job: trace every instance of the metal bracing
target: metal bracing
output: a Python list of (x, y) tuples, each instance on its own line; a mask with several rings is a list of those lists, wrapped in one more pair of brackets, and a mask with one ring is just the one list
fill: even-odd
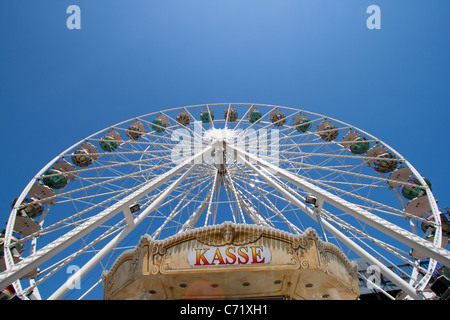
[(265, 168), (285, 180), (312, 194), (317, 195), (324, 199), (326, 202), (366, 223), (405, 244), (411, 247), (427, 253), (432, 258), (446, 265), (450, 265), (450, 251), (436, 246), (432, 243), (418, 236), (395, 225), (390, 222), (371, 213), (363, 209), (358, 206), (343, 199), (306, 181), (306, 180), (299, 176), (273, 165), (272, 164), (230, 144), (227, 144), (227, 148), (231, 150), (235, 156), (239, 157), (240, 161), (250, 164), (249, 160), (256, 164)]
[[(157, 230), (151, 234), (151, 238), (155, 239), (158, 238), (161, 233), (166, 226), (171, 221), (180, 213), (193, 201), (197, 198), (198, 194), (196, 196), (192, 197), (187, 201), (186, 201), (191, 192), (196, 186), (197, 185), (193, 183), (190, 187), (188, 191), (183, 195), (182, 199), (180, 199), (178, 203), (163, 223), (159, 226)], [(202, 178), (205, 179), (203, 176), (206, 167), (204, 167), (202, 173)], [(209, 187), (211, 183), (205, 187), (205, 189)], [(197, 181), (200, 177), (200, 175), (197, 179)], [(183, 202), (185, 204), (182, 206)]]
[[(251, 193), (249, 193), (249, 197), (250, 196), (257, 201), (260, 201), (261, 205), (265, 207), (267, 209), (271, 211), (277, 216), (284, 221), (289, 228), (294, 232), (298, 234), (302, 233), (301, 229), (286, 218), (285, 216), (267, 196), (263, 190), (253, 184), (252, 186), (256, 188), (258, 192), (257, 196)], [(240, 170), (244, 175), (247, 179), (248, 180), (238, 179), (238, 180), (243, 183), (250, 184), (250, 178), (244, 171), (239, 168)]]
[(63, 295), (69, 291), (74, 278), (78, 281), (81, 279), (96, 265), (114, 248), (138, 225), (139, 225), (148, 214), (154, 211), (170, 193), (178, 187), (199, 165), (199, 164), (194, 163), (183, 175), (174, 182), (161, 194), (144, 210), (135, 218), (132, 224), (128, 224), (126, 228), (123, 230), (107, 244), (78, 271), (61, 286), (55, 293), (50, 296), (49, 300), (53, 300), (60, 299)]
[(251, 202), (245, 199), (244, 195), (243, 195), (233, 187), (231, 186), (234, 186), (234, 182), (232, 181), (231, 177), (227, 176), (225, 180), (225, 186), (230, 192), (233, 196), (239, 205), (248, 216), (254, 224), (268, 226), (270, 225), (261, 216), (258, 212), (253, 206)]
[[(362, 248), (329, 223), (326, 221), (322, 221), (323, 226), (327, 230), (348, 247), (370, 264), (378, 266), (383, 274), (400, 288), (410, 295), (413, 299), (422, 299), (413, 287)], [(300, 199), (298, 195), (294, 196), (294, 195), (272, 179), (268, 174), (259, 169), (245, 158), (248, 154), (238, 149), (231, 147), (229, 147), (236, 151), (236, 157), (256, 173), (274, 188), (288, 199), (314, 220), (317, 220), (317, 214), (303, 202), (298, 199)]]
[(164, 174), (152, 180), (136, 191), (104, 210), (100, 213), (92, 217), (85, 222), (36, 252), (32, 255), (25, 258), (17, 264), (10, 266), (8, 264), (8, 269), (0, 274), (0, 287), (5, 287), (14, 281), (20, 278), (41, 264), (66, 248), (78, 240), (82, 237), (101, 225), (136, 202), (144, 196), (163, 184), (188, 167), (201, 163), (203, 157), (214, 149), (217, 144), (213, 143), (211, 145), (192, 157), (186, 160)]
[(211, 198), (217, 191), (220, 186), (220, 180), (216, 178), (215, 183), (212, 187), (212, 192), (208, 193), (208, 194), (201, 203), (190, 216), (186, 221), (181, 228), (178, 233), (181, 233), (193, 228), (196, 224), (204, 211), (208, 206), (211, 200)]

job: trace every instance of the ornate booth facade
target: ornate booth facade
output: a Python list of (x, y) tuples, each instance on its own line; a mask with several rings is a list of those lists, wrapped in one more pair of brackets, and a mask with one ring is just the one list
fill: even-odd
[(155, 241), (148, 236), (143, 236), (135, 249), (127, 251), (118, 258), (112, 267), (104, 276), (104, 299), (111, 300), (122, 299), (234, 299), (257, 298), (288, 299), (357, 299), (359, 295), (356, 266), (349, 261), (340, 249), (333, 245), (320, 240), (313, 229), (307, 229), (303, 235), (295, 235), (270, 228), (258, 226), (224, 223), (220, 225), (195, 229), (163, 240)]

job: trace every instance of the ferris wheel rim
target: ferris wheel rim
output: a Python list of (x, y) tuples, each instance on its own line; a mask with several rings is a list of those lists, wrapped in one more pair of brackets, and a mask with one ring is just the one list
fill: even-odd
[[(213, 103), (209, 104), (201, 104), (170, 108), (145, 114), (122, 121), (98, 131), (81, 140), (69, 147), (48, 163), (41, 169), (35, 177), (33, 177), (17, 199), (16, 205), (11, 211), (10, 217), (8, 221), (6, 235), (7, 244), (10, 242), (13, 231), (16, 208), (16, 206), (20, 206), (33, 184), (37, 181), (37, 177), (41, 176), (56, 162), (60, 159), (61, 155), (67, 154), (71, 150), (85, 142), (89, 141), (93, 137), (97, 136), (114, 128), (129, 122), (147, 117), (153, 116), (158, 114), (162, 114), (183, 109), (190, 109), (204, 107), (213, 108), (219, 106), (244, 106), (246, 107), (253, 106), (275, 108), (279, 108), (298, 112), (302, 112), (314, 115), (321, 118), (336, 122), (354, 129), (377, 141), (394, 153), (398, 158), (403, 159), (403, 163), (409, 168), (412, 169), (413, 173), (420, 179), (423, 179), (419, 172), (403, 157), (393, 148), (374, 136), (354, 126), (352, 126), (342, 121), (320, 114), (301, 109), (275, 105), (252, 103)], [(433, 205), (436, 206), (434, 197), (432, 193), (425, 182), (421, 180), (421, 182), (425, 188), (427, 197), (432, 204), (432, 211), (437, 224), (440, 223), (438, 218), (439, 212)], [(440, 241), (439, 237), (435, 237), (435, 244), (440, 245), (439, 241)], [(7, 259), (7, 254), (5, 254), (5, 259)], [(436, 227), (439, 229), (439, 225)]]

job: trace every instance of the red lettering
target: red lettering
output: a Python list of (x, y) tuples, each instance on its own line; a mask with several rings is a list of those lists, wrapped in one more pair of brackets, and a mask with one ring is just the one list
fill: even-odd
[(202, 249), (194, 249), (196, 250), (196, 261), (195, 265), (202, 265), (200, 262), (200, 259), (203, 263), (203, 265), (208, 265), (210, 264), (204, 256), (204, 255), (208, 250), (209, 252), (209, 248), (206, 249), (203, 249), (204, 250), (202, 254), (201, 251)]
[[(262, 260), (258, 261), (258, 258), (261, 259), (261, 256), (262, 246), (253, 246), (251, 247), (252, 253), (252, 259), (253, 257), (252, 263), (263, 263), (265, 262), (265, 258), (266, 257), (262, 258)], [(256, 250), (259, 249), (258, 251)]]
[(238, 263), (241, 264), (246, 264), (249, 260), (249, 259), (248, 255), (244, 252), (243, 252), (244, 250), (247, 251), (247, 247), (239, 247), (238, 252), (239, 256), (243, 258), (244, 258), (244, 260), (238, 259)]
[(234, 264), (236, 262), (236, 258), (235, 254), (230, 252), (232, 249), (235, 253), (235, 247), (228, 247), (226, 250), (226, 255), (230, 258), (232, 259), (231, 262), (227, 258), (226, 263), (229, 264)]
[(194, 266), (211, 266), (245, 264), (262, 264), (267, 263), (268, 258), (270, 262), (270, 253), (265, 253), (265, 247), (261, 246), (232, 246), (226, 247), (203, 248), (193, 249), (192, 253), (189, 259), (189, 263)]
[(219, 265), (221, 265), (225, 264), (224, 260), (223, 259), (220, 251), (219, 248), (217, 248), (213, 259), (212, 258), (211, 264), (216, 264), (214, 263), (216, 260), (219, 261)]

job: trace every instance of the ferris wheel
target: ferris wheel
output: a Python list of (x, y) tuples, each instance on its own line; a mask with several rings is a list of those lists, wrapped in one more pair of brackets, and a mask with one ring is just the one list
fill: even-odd
[[(450, 252), (446, 250), (450, 229), (447, 215), (440, 211), (433, 196), (431, 182), (420, 174), (402, 155), (374, 136), (349, 124), (323, 115), (294, 108), (270, 105), (238, 103), (224, 103), (181, 107), (154, 112), (118, 123), (86, 137), (57, 156), (41, 169), (12, 203), (12, 210), (2, 237), (0, 287), (9, 289), (22, 299), (80, 299), (88, 297), (102, 282), (102, 275), (122, 252), (135, 246), (142, 235), (147, 234), (153, 239), (162, 239), (200, 227), (215, 225), (228, 221), (241, 224), (253, 224), (299, 234), (310, 228), (317, 230), (323, 240), (335, 244), (352, 259), (361, 258), (378, 270), (404, 292), (406, 298), (427, 299), (425, 290), (437, 268), (450, 265)], [(411, 271), (400, 270), (397, 266), (403, 264), (411, 265)], [(421, 259), (429, 261), (426, 267), (420, 264)]]

